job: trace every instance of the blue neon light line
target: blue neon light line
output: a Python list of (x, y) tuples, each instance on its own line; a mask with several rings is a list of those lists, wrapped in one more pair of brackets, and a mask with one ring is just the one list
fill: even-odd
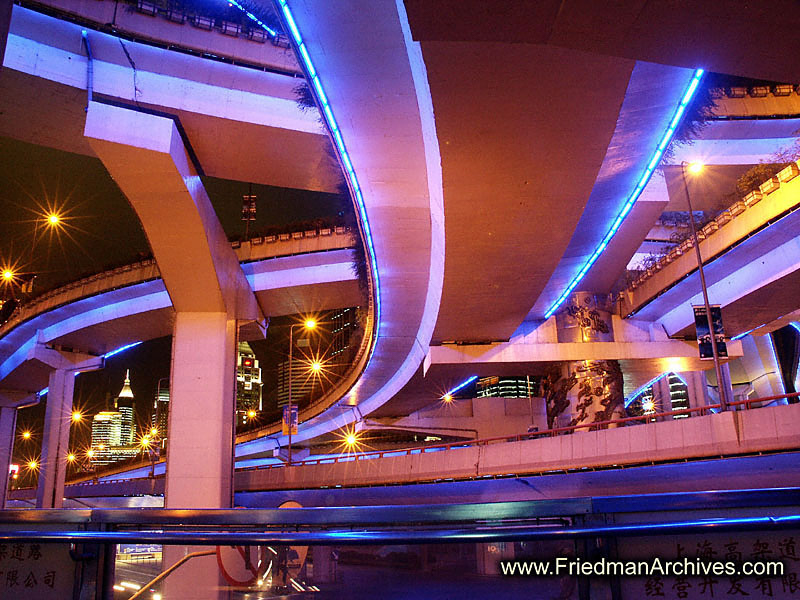
[(659, 144), (655, 150), (647, 167), (633, 191), (630, 195), (610, 228), (598, 246), (575, 277), (571, 281), (564, 291), (544, 315), (546, 319), (553, 315), (586, 274), (599, 257), (619, 228), (646, 186), (660, 161), (664, 151), (672, 139), (688, 104), (694, 95), (704, 73), (704, 69), (696, 69), (694, 74)]
[(133, 347), (137, 346), (143, 342), (138, 341), (127, 345), (123, 346), (103, 355), (102, 358), (107, 359)]
[[(142, 341), (138, 341), (133, 343), (125, 345), (103, 355), (101, 358), (106, 359), (113, 356), (125, 351), (142, 343)], [(40, 398), (48, 393), (50, 387), (46, 387), (36, 393)], [(79, 372), (75, 372), (74, 375), (76, 377), (81, 373)]]
[(781, 386), (782, 391), (783, 395), (787, 393), (780, 362), (778, 359), (771, 333), (766, 335), (766, 336), (769, 347), (770, 348), (776, 369), (776, 373)]
[(478, 375), (473, 375), (466, 380), (461, 383), (444, 394), (440, 399), (444, 399), (447, 395), (451, 396), (453, 395), (477, 379), (478, 379)]
[[(366, 241), (367, 251), (372, 268), (376, 300), (376, 322), (379, 328), (381, 320), (381, 299), (380, 280), (372, 234), (363, 198), (363, 193), (332, 109), (322, 85), (319, 75), (315, 67), (286, 0), (278, 0), (286, 23), (296, 46), (300, 58), (322, 110), (322, 113), (334, 144), (338, 152), (356, 201), (361, 223)], [(373, 344), (368, 361), (372, 358), (375, 348)]]
[(731, 341), (736, 341), (748, 335), (754, 331), (766, 325), (766, 323), (757, 326), (745, 332), (739, 334), (731, 338)]
[(237, 8), (245, 14), (249, 18), (256, 23), (266, 31), (271, 37), (275, 38), (278, 36), (278, 32), (269, 27), (243, 6), (236, 0), (227, 0), (229, 4)]
[(625, 401), (624, 406), (626, 408), (649, 388), (662, 379), (668, 376), (672, 372), (665, 372), (651, 380), (641, 386), (630, 395)]

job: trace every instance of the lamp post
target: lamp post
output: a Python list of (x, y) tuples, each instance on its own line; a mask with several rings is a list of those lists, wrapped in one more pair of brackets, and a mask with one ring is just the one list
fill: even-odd
[(689, 212), (689, 219), (693, 243), (695, 251), (707, 320), (711, 342), (712, 354), (718, 386), (721, 411), (726, 411), (728, 406), (727, 393), (723, 382), (722, 373), (708, 294), (707, 286), (704, 274), (703, 265), (694, 219), (686, 175), (686, 166), (692, 173), (699, 173), (703, 166), (699, 163), (689, 163), (681, 161), (681, 171)]
[(307, 319), (303, 324), (294, 324), (290, 325), (289, 347), (288, 372), (288, 401), (287, 405), (288, 411), (288, 449), (287, 464), (291, 466), (292, 460), (292, 428), (293, 424), (292, 411), (292, 385), (293, 373), (292, 369), (293, 349), (293, 332), (295, 327), (302, 327), (307, 330), (312, 330), (316, 328), (317, 322), (312, 319)]

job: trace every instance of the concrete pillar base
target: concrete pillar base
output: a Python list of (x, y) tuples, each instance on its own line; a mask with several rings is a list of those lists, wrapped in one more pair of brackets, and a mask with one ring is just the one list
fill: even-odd
[(166, 508), (231, 508), (232, 502), (233, 446), (235, 395), (235, 322), (224, 313), (179, 313), (176, 318), (173, 342), (169, 419), (169, 443), (167, 453), (165, 504)]
[[(194, 557), (181, 566), (163, 581), (161, 592), (162, 600), (228, 600), (231, 596), (231, 592), (218, 567), (216, 555)], [(162, 570), (169, 568), (189, 553), (201, 551), (214, 550), (216, 547), (186, 546), (164, 546), (162, 556)]]

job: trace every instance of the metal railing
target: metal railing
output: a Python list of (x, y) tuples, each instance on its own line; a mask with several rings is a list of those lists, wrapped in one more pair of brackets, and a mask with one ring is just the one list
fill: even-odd
[[(338, 456), (321, 458), (308, 458), (294, 462), (292, 467), (312, 466), (420, 454), (473, 447), (485, 446), (501, 443), (515, 442), (566, 435), (578, 432), (596, 431), (638, 424), (646, 424), (680, 416), (701, 416), (719, 413), (720, 403), (698, 407), (646, 414), (590, 423), (557, 427), (514, 435), (510, 435), (404, 448), (349, 453)], [(800, 397), (800, 392), (735, 401), (728, 404), (729, 410), (748, 410), (783, 400)], [(157, 474), (154, 478), (148, 477), (124, 478), (77, 482), (69, 485), (92, 486), (114, 485), (134, 481), (144, 481), (164, 478), (164, 474)], [(247, 472), (268, 469), (287, 468), (284, 463), (268, 465), (260, 465), (236, 468), (236, 472)]]
[[(558, 427), (515, 435), (459, 441), (441, 444), (411, 447), (402, 449), (391, 449), (345, 454), (341, 456), (315, 459), (309, 458), (295, 462), (292, 466), (301, 466), (338, 463), (394, 456), (400, 456), (479, 446), (484, 446), (498, 443), (515, 442), (562, 435), (578, 432), (595, 431), (633, 424), (648, 423), (663, 419), (679, 416), (696, 414), (700, 416), (717, 413), (721, 407), (719, 403), (699, 407), (625, 417), (618, 419)], [(740, 408), (745, 410), (753, 408), (753, 404), (769, 403), (800, 396), (800, 392), (738, 401), (728, 403), (729, 410)], [(237, 469), (238, 472), (276, 468), (285, 468), (283, 463), (275, 465), (261, 465)]]
[[(759, 189), (751, 192), (722, 212), (697, 231), (698, 240), (701, 241), (706, 239), (752, 207), (768, 195), (779, 189), (782, 184), (790, 181), (800, 174), (800, 161), (792, 163), (762, 184)], [(628, 291), (633, 291), (658, 272), (684, 254), (690, 251), (694, 245), (692, 239), (687, 239), (676, 246), (658, 260), (656, 264), (648, 268), (635, 278), (628, 287)]]
[[(747, 490), (707, 491), (626, 496), (584, 497), (527, 501), (451, 504), (259, 509), (151, 509), (11, 510), (0, 511), (0, 541), (19, 541), (88, 543), (223, 544), (258, 545), (264, 544), (337, 545), (479, 542), (542, 539), (572, 539), (611, 535), (656, 535), (665, 533), (746, 530), (780, 530), (800, 527), (800, 515), (763, 515), (764, 510), (800, 506), (800, 488), (768, 488)], [(594, 526), (588, 516), (621, 513), (663, 513), (667, 511), (681, 512), (679, 516), (653, 522), (649, 519), (620, 524)], [(685, 519), (686, 510), (750, 508), (751, 513), (733, 518)]]

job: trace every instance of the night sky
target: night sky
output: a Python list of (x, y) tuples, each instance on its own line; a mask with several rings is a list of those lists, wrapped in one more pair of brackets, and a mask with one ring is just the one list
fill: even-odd
[[(12, 266), (25, 278), (35, 275), (33, 296), (84, 276), (150, 256), (149, 247), (137, 217), (127, 201), (98, 159), (51, 149), (0, 137), (0, 267)], [(342, 195), (272, 187), (205, 177), (204, 184), (224, 229), (231, 239), (244, 238), (245, 224), (241, 219), (242, 194), (254, 193), (258, 198), (257, 220), (249, 224), (250, 234), (256, 234), (276, 227), (288, 230), (303, 229), (302, 223), (319, 219), (344, 223), (353, 221), (352, 206), (348, 198)], [(72, 447), (85, 447), (89, 444), (91, 415), (110, 405), (122, 386), (126, 369), (131, 370), (131, 386), (136, 399), (137, 418), (140, 423), (147, 423), (159, 379), (170, 376), (171, 337), (145, 342), (107, 360), (105, 370), (80, 375), (76, 380), (75, 403), (90, 416), (73, 430)], [(264, 397), (274, 395), (275, 365), (285, 358), (284, 320), (275, 319), (267, 340), (255, 343), (253, 347), (264, 368)], [(37, 406), (18, 412), (18, 431), (31, 430), (35, 436), (29, 441), (17, 441), (15, 460), (38, 456), (45, 405), (43, 401)], [(56, 211), (64, 218), (63, 227), (58, 233), (45, 228), (43, 216), (50, 211)], [(4, 298), (20, 296), (19, 289), (0, 288)]]

